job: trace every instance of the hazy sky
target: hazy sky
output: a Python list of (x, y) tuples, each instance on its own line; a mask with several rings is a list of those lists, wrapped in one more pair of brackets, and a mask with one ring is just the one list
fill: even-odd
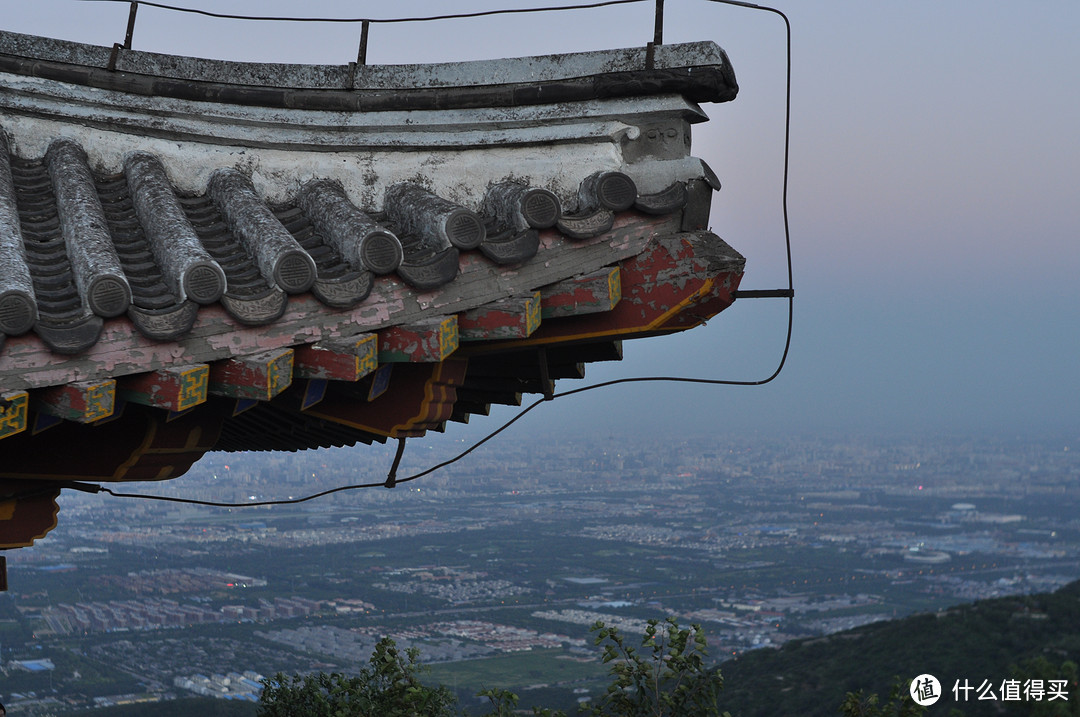
[[(663, 426), (700, 431), (877, 430), (1080, 434), (1080, 206), (1075, 180), (1080, 167), (1080, 91), (1078, 87), (1080, 6), (1075, 0), (1012, 2), (819, 0), (781, 4), (793, 26), (790, 210), (796, 291), (794, 336), (788, 366), (775, 383), (759, 388), (647, 387), (636, 385), (594, 392), (535, 410), (517, 430), (596, 424), (641, 432)], [(775, 14), (695, 0), (667, 0), (666, 42), (712, 39), (728, 50), (742, 90), (734, 103), (705, 106), (713, 121), (695, 128), (694, 153), (710, 162), (725, 186), (714, 202), (712, 228), (748, 258), (743, 288), (780, 288), (785, 283), (781, 207), (785, 27)], [(652, 38), (651, 3), (587, 11), (371, 29), (370, 63), (467, 59), (640, 45)], [(626, 343), (624, 362), (589, 367), (590, 380), (657, 373), (754, 380), (769, 375), (778, 361), (786, 324), (785, 301), (742, 300), (705, 326), (678, 337)], [(135, 36), (135, 49), (264, 61), (346, 63), (355, 58), (358, 26), (250, 24), (192, 18), (142, 7)], [(109, 45), (123, 38), (128, 6), (47, 0), (4, 8), (4, 28)], [(192, 7), (256, 14), (387, 17), (563, 3), (548, 0), (480, 2), (273, 2), (269, 0), (171, 0)], [(509, 410), (454, 430), (457, 437), (479, 437)]]

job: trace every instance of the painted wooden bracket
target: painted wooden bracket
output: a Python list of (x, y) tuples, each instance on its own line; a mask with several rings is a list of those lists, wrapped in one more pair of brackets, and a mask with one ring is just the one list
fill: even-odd
[[(541, 345), (555, 346), (570, 342), (589, 343), (654, 335), (687, 329), (700, 324), (729, 306), (742, 278), (744, 261), (716, 236), (703, 232), (696, 234), (681, 234), (662, 237), (637, 256), (622, 263), (620, 267), (627, 291), (616, 306), (608, 311), (569, 317), (559, 321), (545, 321), (533, 335), (523, 340), (469, 344), (464, 353), (470, 356), (518, 350)], [(596, 360), (577, 353), (572, 360)]]
[(0, 439), (25, 431), (28, 424), (28, 411), (29, 397), (26, 391), (0, 394)]
[(174, 412), (183, 411), (205, 402), (208, 396), (210, 368), (206, 363), (197, 365), (162, 369), (149, 373), (122, 378), (119, 382), (119, 396), (129, 402), (168, 410)]
[(505, 298), (462, 313), (458, 317), (459, 340), (463, 342), (489, 340), (516, 339), (529, 337), (541, 324), (541, 292), (535, 292), (531, 294)]
[(5, 484), (7, 488), (30, 494), (22, 497), (0, 501), (0, 549), (6, 549), (31, 546), (37, 539), (42, 538), (57, 525), (58, 506), (56, 500), (60, 493), (60, 487), (50, 489), (39, 482), (23, 481), (13, 481)]
[(294, 360), (294, 376), (298, 378), (338, 380), (355, 382), (378, 368), (378, 335), (373, 333), (366, 333), (346, 338), (330, 339), (311, 345), (297, 347)]
[(490, 413), (490, 404), (486, 404), (470, 401), (466, 401), (459, 399), (455, 404), (452, 414), (449, 420), (460, 423), (467, 424), (471, 415), (477, 415), (488, 416)]
[(236, 398), (269, 401), (292, 383), (294, 353), (292, 349), (278, 349), (247, 356), (239, 357), (211, 364), (209, 394)]
[(37, 411), (79, 423), (88, 423), (112, 416), (116, 406), (116, 382), (113, 378), (107, 380), (74, 382), (41, 391), (34, 397), (33, 406)]
[(542, 305), (541, 314), (543, 319), (591, 314), (611, 311), (622, 298), (620, 267), (615, 266), (556, 283), (542, 289)]
[(380, 363), (426, 363), (443, 361), (458, 348), (459, 342), (458, 323), (456, 315), (448, 315), (397, 326), (379, 332), (379, 348), (378, 359)]
[[(451, 417), (457, 396), (456, 389), (464, 383), (468, 361), (451, 359), (438, 363), (421, 363), (399, 364), (394, 369), (394, 391), (384, 399), (367, 402), (351, 400), (340, 395), (328, 394), (322, 402), (306, 411), (310, 415), (378, 435), (397, 438), (420, 436), (426, 431), (440, 428)], [(390, 366), (380, 366), (380, 371)]]

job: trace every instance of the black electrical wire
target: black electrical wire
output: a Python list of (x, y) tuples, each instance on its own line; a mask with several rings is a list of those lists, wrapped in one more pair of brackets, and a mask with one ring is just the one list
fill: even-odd
[[(794, 291), (790, 229), (788, 205), (791, 97), (791, 28), (789, 18), (779, 9), (736, 0), (703, 0), (708, 2), (738, 6), (775, 13), (784, 20), (786, 31), (786, 75), (782, 204), (787, 270), (787, 289), (777, 292), (788, 300), (788, 316), (785, 345), (777, 367), (768, 377), (758, 380), (738, 380), (667, 376), (650, 376), (621, 378), (542, 397), (520, 411), (512, 418), (455, 456), (415, 474), (402, 478), (396, 478), (396, 469), (401, 457), (404, 441), (399, 444), (393, 465), (385, 481), (340, 486), (298, 498), (237, 503), (229, 503), (156, 495), (117, 492), (100, 485), (78, 482), (62, 483), (62, 487), (93, 493), (103, 492), (116, 497), (142, 499), (216, 507), (230, 508), (298, 504), (336, 493), (367, 488), (388, 487), (413, 481), (460, 461), (507, 429), (543, 403), (606, 387), (631, 383), (662, 382), (736, 386), (759, 386), (769, 383), (779, 376), (785, 365), (789, 354), (792, 336)], [(569, 9), (647, 1), (643, 0), (613, 0), (607, 2), (591, 5), (536, 9)], [(293, 18), (248, 18), (214, 15), (208, 11), (185, 10), (220, 17), (233, 17), (237, 19), (297, 19)], [(456, 15), (436, 18), (415, 18), (421, 20), (466, 17), (476, 15)], [(490, 11), (480, 14), (497, 14), (501, 12), (527, 12), (528, 10)], [(138, 0), (140, 4), (181, 9)], [(104, 2), (128, 2), (131, 0), (80, 0)], [(348, 20), (335, 19), (325, 21), (344, 22)]]
[(78, 0), (82, 2), (103, 2), (129, 4), (133, 2), (138, 5), (214, 18), (253, 21), (352, 23), (386, 24), (474, 18), (487, 16), (556, 11), (589, 9), (609, 6), (647, 2), (653, 0), (603, 0), (593, 3), (572, 5), (492, 10), (418, 17), (388, 18), (337, 18), (294, 16), (262, 16), (222, 13), (143, 0)]

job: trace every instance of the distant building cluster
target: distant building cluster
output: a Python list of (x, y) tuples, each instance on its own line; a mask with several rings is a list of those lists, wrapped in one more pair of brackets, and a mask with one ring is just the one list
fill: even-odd
[[(268, 632), (257, 632), (256, 636), (282, 645), (289, 649), (336, 660), (344, 664), (363, 664), (369, 659), (380, 636), (373, 630), (348, 629), (327, 625), (305, 625), (294, 629), (285, 629)], [(425, 663), (449, 662), (488, 656), (495, 653), (490, 648), (457, 640), (429, 642), (395, 636), (399, 648), (422, 647)], [(416, 634), (414, 630), (408, 634)]]
[(125, 576), (116, 575), (96, 576), (90, 579), (91, 583), (112, 585), (141, 594), (203, 593), (215, 590), (244, 587), (265, 587), (268, 583), (263, 579), (204, 568), (184, 568), (180, 569), (164, 569), (134, 572), (130, 572)]
[(567, 636), (551, 633), (539, 633), (534, 630), (498, 624), (477, 620), (458, 620), (450, 622), (433, 624), (425, 626), (425, 630), (433, 634), (456, 637), (488, 645), (501, 652), (516, 652), (547, 648), (557, 648), (568, 642), (583, 647), (585, 640), (573, 640)]
[(242, 673), (231, 672), (227, 674), (215, 674), (208, 676), (198, 674), (191, 676), (180, 676), (175, 678), (173, 683), (175, 687), (203, 696), (224, 699), (258, 702), (262, 691), (262, 675), (253, 671), (246, 671)]
[[(525, 652), (535, 649), (552, 649), (564, 646), (583, 647), (586, 640), (572, 638), (568, 636), (477, 620), (457, 620), (427, 624), (408, 629), (391, 631), (390, 635), (401, 648), (417, 647), (421, 649), (426, 663), (452, 662), (489, 656), (499, 653)], [(263, 638), (314, 654), (327, 656), (346, 662), (363, 662), (369, 658), (377, 641), (387, 632), (381, 627), (347, 629), (326, 625), (314, 625), (257, 634)]]
[(418, 593), (450, 602), (456, 604), (494, 600), (533, 592), (532, 588), (515, 584), (503, 579), (491, 579), (486, 577), (487, 573), (475, 572), (462, 573), (451, 568), (439, 568), (432, 571), (425, 571), (410, 573), (408, 581), (393, 581), (374, 583), (373, 587), (395, 592), (410, 594)]
[(173, 699), (175, 697), (170, 693), (163, 694), (143, 693), (127, 693), (115, 695), (95, 697), (93, 700), (94, 707), (101, 708), (130, 705), (137, 705), (157, 703)]
[(532, 617), (549, 620), (590, 626), (598, 621), (602, 621), (605, 625), (617, 627), (621, 631), (636, 635), (644, 634), (648, 625), (648, 621), (614, 614), (574, 609), (565, 609), (557, 611), (537, 611), (532, 613)]
[(208, 607), (161, 598), (154, 599), (66, 604), (62, 603), (43, 610), (42, 616), (51, 631), (60, 634), (103, 632), (122, 630), (149, 630), (203, 624), (247, 620), (270, 620), (306, 616), (320, 609), (321, 602), (298, 597), (285, 598), (279, 597), (272, 601), (260, 599), (257, 607), (238, 605), (228, 605), (216, 610)]

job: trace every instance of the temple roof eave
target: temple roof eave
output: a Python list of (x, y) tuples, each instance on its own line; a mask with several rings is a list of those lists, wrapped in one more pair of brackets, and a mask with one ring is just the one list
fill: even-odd
[[(243, 62), (187, 57), (120, 48), (111, 73), (135, 91), (158, 80), (156, 95), (168, 87), (160, 81), (175, 80), (242, 87), (311, 90), (392, 92), (419, 89), (508, 87), (519, 84), (538, 84), (647, 68), (647, 49), (642, 47), (487, 60), (391, 65), (322, 65)], [(46, 70), (45, 63), (87, 68), (78, 76), (89, 84), (95, 82), (93, 69), (108, 69), (115, 50), (107, 47), (0, 31), (0, 55), (39, 65), (39, 73)], [(660, 45), (653, 49), (651, 70), (712, 67), (723, 70), (733, 86), (734, 77), (726, 53), (712, 41)]]

